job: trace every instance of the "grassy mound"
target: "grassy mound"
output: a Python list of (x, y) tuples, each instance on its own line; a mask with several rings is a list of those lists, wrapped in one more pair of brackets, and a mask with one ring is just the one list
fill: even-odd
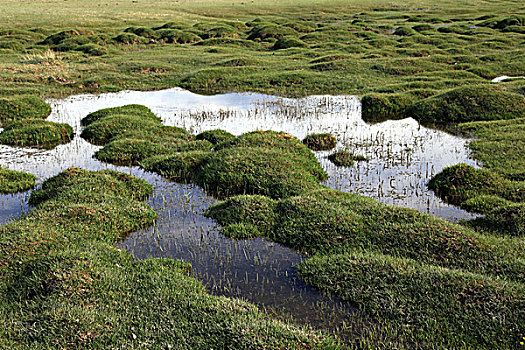
[(286, 49), (296, 47), (306, 47), (307, 45), (305, 42), (298, 38), (291, 36), (286, 36), (282, 38), (277, 40), (274, 44), (272, 48), (272, 49), (277, 50)]
[[(122, 235), (152, 223), (156, 213), (141, 201), (151, 193), (151, 187), (144, 181), (125, 174), (110, 171), (90, 172), (75, 168), (71, 168), (45, 182), (41, 190), (34, 192), (32, 199), (37, 208), (26, 217), (0, 228), (0, 300), (1, 344), (8, 348), (34, 346), (35, 342), (52, 349), (65, 346), (99, 348), (127, 346), (139, 347), (145, 343), (156, 348), (208, 349), (212, 347), (253, 348), (290, 347), (316, 348), (339, 347), (334, 341), (312, 331), (269, 318), (252, 305), (242, 301), (209, 295), (201, 283), (187, 276), (190, 266), (184, 262), (165, 259), (152, 259), (137, 261), (127, 253), (111, 245)], [(36, 314), (40, 322), (33, 322)], [(194, 326), (198, 319), (199, 327)]]
[(447, 123), (457, 123), (475, 121), (508, 119), (519, 118), (525, 116), (525, 97), (514, 93), (502, 91), (486, 86), (468, 86), (457, 88), (441, 94), (423, 100), (415, 103), (407, 107), (405, 111), (406, 115), (422, 122)]
[(138, 165), (141, 161), (154, 156), (167, 155), (182, 152), (201, 150), (209, 150), (214, 146), (207, 140), (195, 140), (193, 136), (181, 128), (162, 125), (159, 118), (152, 113), (148, 108), (138, 105), (129, 105), (121, 107), (103, 109), (90, 114), (81, 122), (86, 126), (81, 135), (85, 139), (92, 143), (106, 146), (95, 154), (96, 159), (117, 164), (130, 165)]
[(358, 155), (354, 155), (347, 151), (341, 150), (333, 153), (328, 156), (328, 159), (333, 163), (338, 166), (342, 166), (349, 167), (353, 165), (355, 160), (356, 161), (364, 161), (368, 160), (366, 157)]
[(45, 101), (33, 96), (29, 96), (13, 99), (0, 99), (0, 127), (4, 127), (12, 122), (27, 119), (44, 119), (48, 117), (51, 112), (51, 108)]
[(201, 166), (210, 154), (210, 152), (202, 151), (191, 151), (187, 152), (183, 152), (171, 155), (154, 156), (143, 160), (140, 164), (146, 170), (154, 172), (179, 182), (195, 182)]
[(302, 142), (309, 148), (313, 150), (318, 151), (330, 150), (336, 147), (336, 140), (335, 136), (325, 133), (321, 134), (315, 134), (307, 135)]
[(474, 219), (469, 221), (468, 225), (472, 226), (481, 230), (490, 230), (488, 231), (510, 236), (521, 237), (525, 235), (525, 203), (514, 204), (501, 205), (488, 212), (486, 216)]
[(525, 157), (523, 157), (525, 150), (525, 118), (518, 119), (499, 121), (476, 122), (460, 124), (459, 128), (464, 132), (472, 135), (476, 138), (470, 142), (469, 147), (473, 152), (474, 158), (482, 162), (485, 167), (511, 180), (521, 181), (525, 181)]
[(155, 115), (150, 109), (142, 105), (135, 104), (125, 105), (126, 106), (108, 108), (102, 109), (91, 113), (81, 120), (81, 126), (87, 126), (96, 121), (103, 118), (113, 115), (128, 115), (139, 116), (145, 119), (151, 119), (149, 120), (160, 122), (160, 118)]
[(216, 129), (214, 130), (210, 130), (202, 132), (196, 136), (197, 141), (198, 140), (206, 140), (210, 142), (214, 145), (220, 144), (220, 143), (233, 140), (235, 136), (228, 132), (220, 129)]
[[(414, 210), (383, 205), (366, 198), (333, 190), (323, 189), (284, 199), (272, 204), (274, 216), (267, 215), (266, 227), (257, 226), (257, 222), (240, 216), (235, 219), (236, 214), (245, 212), (247, 200), (234, 202), (233, 198), (210, 208), (208, 215), (214, 218), (222, 218), (223, 212), (228, 221), (218, 220), (221, 224), (239, 222), (256, 226), (261, 233), (275, 241), (310, 255), (342, 253), (357, 250), (377, 251), (399, 257), (412, 258), (425, 263), (503, 276), (516, 280), (523, 280), (523, 263), (506, 249), (504, 242), (477, 234), (471, 230)], [(271, 226), (270, 221), (276, 214), (276, 219)]]
[(0, 134), (0, 143), (13, 146), (47, 148), (53, 148), (58, 145), (68, 143), (71, 141), (74, 135), (74, 131), (70, 125), (35, 119), (28, 119), (21, 121), (15, 122), (7, 126)]
[(234, 147), (222, 149), (212, 153), (202, 166), (198, 178), (198, 183), (207, 190), (220, 197), (229, 196), (237, 194), (261, 194), (276, 198), (280, 198), (299, 194), (308, 189), (318, 187), (317, 178), (308, 169), (319, 164), (312, 164), (310, 159), (305, 158), (302, 154), (276, 148), (256, 147)]
[(338, 296), (344, 300), (356, 305), (373, 317), (374, 321), (380, 324), (395, 323), (401, 330), (401, 334), (420, 348), (462, 348), (466, 342), (471, 348), (514, 348), (521, 340), (523, 322), (525, 315), (522, 305), (524, 290), (522, 284), (512, 284), (475, 274), (423, 265), (412, 260), (407, 260), (374, 254), (355, 254), (317, 256), (301, 264), (299, 270), (301, 278), (321, 290)]
[(361, 98), (362, 110), (362, 117), (365, 122), (378, 122), (391, 119), (399, 119), (406, 118), (406, 116), (403, 112), (406, 107), (417, 101), (416, 97), (410, 94), (402, 93), (397, 93), (393, 94), (367, 94)]
[(0, 168), (0, 193), (12, 193), (20, 191), (24, 191), (30, 189), (34, 187), (36, 178), (34, 175), (22, 172), (6, 169)]
[(256, 131), (241, 135), (237, 138), (218, 144), (202, 166), (198, 178), (198, 183), (215, 194), (221, 196), (228, 196), (238, 194), (262, 194), (277, 198), (285, 197), (300, 193), (307, 189), (316, 187), (318, 181), (326, 179), (326, 174), (313, 154), (294, 137), (288, 134), (271, 131)]
[(494, 195), (510, 201), (520, 202), (525, 200), (525, 191), (522, 183), (510, 181), (491, 171), (484, 169), (476, 169), (465, 164), (458, 164), (444, 169), (430, 180), (428, 187), (439, 195), (443, 199), (451, 203), (460, 205), (463, 202), (473, 197), (481, 195)]

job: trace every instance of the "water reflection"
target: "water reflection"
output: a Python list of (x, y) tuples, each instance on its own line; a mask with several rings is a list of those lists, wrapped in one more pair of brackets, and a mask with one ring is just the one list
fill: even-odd
[[(148, 201), (160, 215), (153, 227), (133, 233), (119, 244), (139, 258), (154, 257), (166, 257), (186, 260), (192, 264), (192, 274), (204, 282), (213, 293), (241, 297), (278, 313), (291, 316), (296, 320), (309, 321), (320, 327), (334, 329), (340, 326), (352, 314), (352, 309), (336, 300), (322, 296), (297, 279), (294, 266), (305, 258), (291, 250), (261, 239), (233, 241), (222, 236), (213, 222), (202, 216), (202, 212), (215, 201), (196, 186), (174, 183), (136, 168), (117, 167), (97, 161), (91, 157), (100, 147), (91, 145), (78, 136), (81, 131), (80, 120), (89, 113), (103, 108), (135, 103), (146, 105), (162, 118), (163, 123), (184, 128), (193, 133), (220, 128), (237, 135), (257, 129), (285, 131), (301, 139), (312, 132), (330, 132), (338, 138), (338, 149), (345, 149), (368, 157), (370, 162), (360, 162), (349, 168), (336, 167), (325, 158), (330, 152), (317, 152), (316, 155), (329, 175), (326, 185), (344, 191), (359, 193), (385, 203), (415, 208), (451, 220), (469, 217), (468, 213), (444, 203), (425, 187), (429, 178), (444, 167), (462, 162), (476, 165), (469, 157), (465, 146), (468, 140), (439, 131), (423, 127), (411, 119), (368, 125), (361, 119), (360, 103), (355, 96), (316, 96), (298, 99), (293, 99), (250, 93), (202, 96), (177, 88), (153, 92), (124, 92), (100, 95), (81, 95), (59, 100), (50, 100), (53, 110), (49, 120), (70, 124), (77, 134), (71, 143), (49, 150), (38, 150), (0, 146), (0, 163), (2, 167), (36, 174), (39, 182), (74, 165), (90, 170), (111, 169), (127, 172), (145, 179), (154, 185), (154, 194)], [(0, 222), (5, 223), (28, 212), (27, 193), (0, 196)]]

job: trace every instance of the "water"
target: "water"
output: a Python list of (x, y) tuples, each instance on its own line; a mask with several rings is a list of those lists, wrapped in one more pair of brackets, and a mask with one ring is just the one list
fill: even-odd
[[(292, 99), (252, 93), (236, 93), (212, 96), (202, 96), (177, 88), (153, 92), (136, 92), (130, 91), (100, 95), (81, 95), (59, 100), (50, 100), (53, 111), (48, 120), (70, 124), (77, 134), (71, 143), (59, 146), (52, 150), (38, 150), (0, 146), (0, 163), (2, 167), (36, 174), (39, 183), (71, 166), (76, 166), (90, 170), (113, 169), (126, 172), (145, 179), (154, 186), (154, 192), (148, 202), (160, 215), (154, 226), (131, 234), (118, 244), (139, 259), (150, 257), (165, 257), (186, 260), (192, 264), (192, 274), (204, 283), (212, 293), (238, 297), (251, 301), (271, 312), (327, 329), (337, 329), (354, 311), (350, 306), (322, 295), (306, 285), (296, 277), (295, 266), (305, 258), (289, 249), (263, 239), (243, 240), (231, 240), (221, 235), (215, 223), (201, 214), (216, 201), (194, 185), (174, 183), (135, 167), (119, 167), (97, 161), (91, 157), (100, 147), (91, 145), (78, 136), (81, 131), (80, 120), (89, 113), (103, 108), (135, 103), (146, 105), (162, 118), (163, 124), (183, 127), (195, 134), (205, 130), (221, 128), (237, 135), (258, 129), (284, 131), (302, 139), (309, 133), (330, 132), (338, 138), (338, 149), (345, 149), (369, 157), (369, 162), (358, 162), (351, 168), (336, 167), (325, 158), (331, 152), (317, 152), (316, 155), (329, 175), (326, 185), (344, 191), (359, 193), (385, 203), (414, 208), (452, 221), (471, 217), (465, 211), (444, 203), (425, 187), (431, 176), (445, 167), (462, 162), (475, 166), (475, 162), (470, 158), (466, 146), (468, 140), (441, 131), (426, 128), (411, 119), (368, 125), (361, 118), (360, 102), (353, 96), (315, 96), (298, 99)], [(0, 223), (6, 223), (32, 210), (26, 205), (29, 192), (0, 196)]]

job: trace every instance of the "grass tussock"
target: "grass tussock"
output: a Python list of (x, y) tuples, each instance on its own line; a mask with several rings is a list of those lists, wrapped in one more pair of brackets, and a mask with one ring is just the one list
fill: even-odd
[(324, 133), (322, 134), (311, 134), (306, 136), (302, 142), (310, 149), (317, 151), (324, 151), (333, 149), (336, 145), (336, 139), (334, 135)]
[(44, 119), (48, 117), (51, 112), (51, 108), (45, 101), (33, 96), (27, 96), (25, 97), (4, 99), (0, 99), (0, 127), (4, 127), (15, 121), (27, 119)]
[(0, 134), (0, 143), (13, 146), (28, 147), (44, 148), (48, 149), (53, 148), (60, 144), (70, 143), (74, 135), (74, 132), (71, 126), (67, 124), (58, 123), (37, 119), (26, 119), (26, 120), (15, 122), (7, 126)]
[(36, 178), (34, 175), (27, 173), (6, 169), (0, 168), (0, 193), (6, 194), (7, 193), (11, 193), (28, 190), (34, 187)]

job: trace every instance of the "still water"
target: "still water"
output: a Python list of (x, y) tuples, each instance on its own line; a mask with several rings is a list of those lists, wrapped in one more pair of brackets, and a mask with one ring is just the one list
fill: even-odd
[[(325, 159), (330, 152), (316, 152), (317, 157), (329, 176), (324, 185), (344, 191), (358, 193), (384, 203), (414, 208), (451, 221), (472, 217), (462, 210), (444, 203), (425, 187), (430, 177), (445, 167), (462, 162), (476, 166), (465, 147), (469, 140), (440, 131), (423, 127), (412, 119), (385, 122), (371, 125), (362, 121), (360, 101), (354, 96), (314, 96), (296, 99), (250, 93), (235, 93), (211, 96), (198, 95), (179, 88), (150, 92), (127, 91), (100, 95), (80, 95), (58, 100), (49, 100), (53, 110), (48, 120), (70, 124), (77, 134), (71, 143), (59, 146), (52, 150), (40, 150), (0, 146), (0, 165), (5, 168), (34, 173), (40, 182), (74, 165), (88, 170), (115, 169), (143, 178), (154, 186), (154, 192), (148, 202), (158, 213), (158, 219), (154, 226), (131, 234), (118, 244), (139, 259), (150, 257), (165, 257), (186, 260), (192, 264), (192, 275), (202, 281), (212, 293), (244, 298), (271, 312), (325, 329), (340, 329), (346, 318), (351, 317), (352, 307), (320, 294), (297, 279), (295, 266), (305, 258), (289, 249), (263, 239), (243, 240), (231, 240), (221, 235), (216, 224), (201, 214), (216, 201), (196, 185), (175, 183), (135, 167), (119, 167), (97, 161), (91, 155), (101, 147), (91, 145), (78, 136), (81, 131), (80, 120), (89, 113), (99, 109), (135, 103), (145, 105), (162, 118), (163, 124), (182, 127), (195, 134), (202, 131), (220, 128), (237, 135), (258, 129), (287, 132), (301, 139), (311, 133), (327, 132), (335, 135), (338, 141), (337, 149), (345, 149), (369, 158), (369, 162), (358, 162), (351, 168), (337, 167)], [(0, 223), (6, 223), (32, 210), (26, 203), (30, 192), (0, 196)]]

